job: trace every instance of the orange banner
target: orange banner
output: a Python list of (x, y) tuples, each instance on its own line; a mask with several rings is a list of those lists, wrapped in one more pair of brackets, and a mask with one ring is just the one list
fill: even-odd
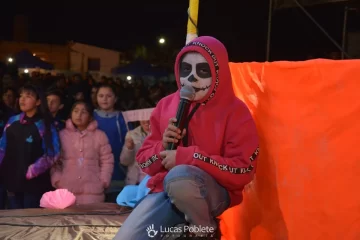
[(242, 204), (226, 211), (221, 217), (221, 228), (224, 240), (317, 240), (321, 239), (332, 240), (360, 240), (360, 152), (356, 147), (360, 140), (360, 60), (335, 61), (321, 59), (302, 62), (246, 63), (230, 63), (234, 88), (237, 96), (249, 106), (256, 121), (261, 140), (256, 178), (244, 191), (244, 200)]

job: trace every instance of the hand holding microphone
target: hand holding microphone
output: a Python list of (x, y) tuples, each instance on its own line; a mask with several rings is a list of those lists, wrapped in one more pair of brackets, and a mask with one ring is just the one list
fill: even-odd
[[(168, 149), (170, 148), (170, 144), (178, 144), (179, 141), (184, 137), (186, 133), (186, 129), (183, 129), (182, 134), (180, 129), (175, 126), (177, 119), (175, 118), (171, 118), (170, 120), (169, 118), (169, 123), (167, 128), (164, 133), (163, 138), (163, 145), (164, 149)], [(175, 157), (176, 159), (176, 150), (166, 150), (161, 152), (160, 151), (160, 156), (163, 160), (162, 159), (162, 164), (168, 171), (176, 165)]]
[(177, 119), (175, 118), (171, 118), (170, 120), (169, 118), (169, 122), (168, 126), (163, 135), (163, 145), (164, 149), (168, 149), (169, 145), (169, 144), (173, 143), (177, 144), (185, 135), (186, 133), (186, 129), (183, 129), (182, 133), (181, 130), (175, 126)]
[[(180, 91), (180, 100), (177, 111), (175, 120), (174, 118), (173, 118), (169, 120), (169, 125), (167, 129), (175, 133), (170, 134), (169, 132), (167, 137), (171, 137), (175, 138), (172, 141), (169, 139), (165, 139), (170, 141), (167, 141), (167, 145), (166, 150), (175, 150), (179, 144), (181, 139), (185, 136), (186, 132), (184, 132), (184, 129), (186, 121), (187, 120), (190, 106), (195, 97), (195, 91), (193, 87), (187, 85), (183, 87), (182, 87)], [(167, 132), (165, 131), (164, 135)]]
[(161, 152), (159, 156), (163, 159), (162, 162), (163, 165), (168, 171), (176, 165), (176, 149), (181, 140), (186, 134), (186, 129), (184, 129), (184, 125), (185, 125), (189, 110), (191, 102), (195, 96), (195, 90), (190, 86), (183, 86), (180, 91), (180, 101), (177, 112), (176, 117), (169, 119), (169, 124), (163, 135), (163, 146), (166, 151)]

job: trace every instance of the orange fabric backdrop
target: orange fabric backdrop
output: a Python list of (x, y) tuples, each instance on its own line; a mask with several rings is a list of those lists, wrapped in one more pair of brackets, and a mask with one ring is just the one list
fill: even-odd
[(251, 110), (256, 121), (261, 140), (260, 147), (260, 156), (255, 180), (244, 191), (244, 200), (242, 204), (226, 211), (221, 217), (221, 227), (223, 234), (223, 240), (309, 240), (356, 240), (360, 239), (360, 151), (356, 148), (360, 141), (360, 60), (339, 61), (319, 59), (302, 62), (246, 63), (230, 63), (235, 94), (246, 103)]

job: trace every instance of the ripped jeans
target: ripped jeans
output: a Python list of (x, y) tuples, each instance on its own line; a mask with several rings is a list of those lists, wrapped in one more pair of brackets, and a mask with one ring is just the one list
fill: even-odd
[(159, 240), (172, 234), (179, 234), (179, 230), (175, 227), (176, 225), (189, 223), (188, 229), (181, 229), (190, 232), (201, 229), (202, 233), (210, 232), (215, 230), (217, 226), (215, 218), (225, 211), (228, 207), (230, 203), (228, 192), (221, 186), (208, 174), (199, 168), (188, 165), (179, 165), (170, 170), (164, 180), (164, 185), (165, 191), (158, 193), (152, 193), (146, 196), (136, 207), (126, 220), (115, 237), (114, 240), (144, 240), (148, 239)]

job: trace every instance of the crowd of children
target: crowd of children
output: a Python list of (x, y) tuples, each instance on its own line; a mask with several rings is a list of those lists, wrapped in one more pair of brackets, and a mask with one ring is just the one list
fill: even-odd
[[(63, 94), (59, 89), (53, 88), (45, 92), (38, 86), (29, 84), (22, 87), (19, 92), (18, 108), (15, 108), (15, 98), (7, 97), (3, 98), (2, 115), (2, 134), (0, 142), (0, 209), (37, 208), (43, 193), (60, 188), (67, 189), (75, 195), (77, 204), (83, 204), (101, 202), (115, 202), (117, 197), (124, 186), (124, 183), (137, 185), (145, 176), (135, 163), (135, 154), (149, 132), (149, 121), (142, 121), (139, 127), (130, 131), (121, 111), (117, 111), (115, 107), (117, 100), (116, 88), (112, 85), (105, 83), (94, 88), (88, 102), (81, 96), (75, 97), (71, 109), (65, 109)], [(18, 94), (12, 89), (7, 89), (4, 94)], [(68, 119), (62, 116), (68, 115)]]

